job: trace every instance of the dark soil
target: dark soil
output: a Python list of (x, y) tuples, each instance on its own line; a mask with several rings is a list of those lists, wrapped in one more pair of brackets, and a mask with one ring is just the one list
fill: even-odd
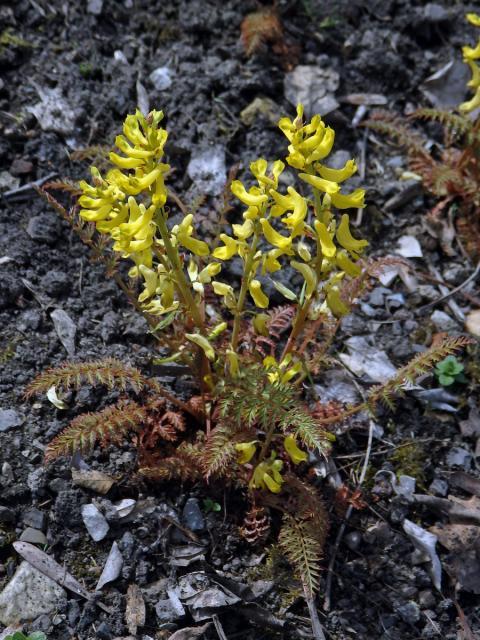
[[(405, 188), (398, 178), (407, 165), (400, 151), (377, 136), (366, 141), (365, 130), (351, 126), (356, 107), (342, 97), (355, 93), (384, 94), (388, 108), (403, 114), (427, 102), (419, 87), (425, 78), (453, 58), (460, 60), (460, 47), (475, 36), (462, 17), (473, 5), (444, 0), (430, 6), (420, 0), (306, 0), (277, 2), (290, 54), (282, 58), (267, 47), (247, 59), (239, 36), (244, 15), (259, 8), (256, 2), (233, 0), (105, 0), (98, 16), (76, 2), (20, 0), (0, 5), (0, 26), (17, 38), (0, 47), (0, 170), (19, 180), (6, 189), (27, 184), (50, 174), (77, 179), (87, 176), (89, 161), (72, 162), (71, 152), (93, 145), (111, 144), (126, 114), (137, 107), (137, 80), (145, 86), (151, 106), (166, 111), (169, 136), (167, 159), (175, 169), (171, 185), (187, 202), (198, 196), (185, 170), (192, 153), (215, 144), (226, 148), (227, 169), (239, 161), (241, 173), (259, 155), (273, 159), (284, 155), (284, 141), (279, 130), (260, 114), (248, 127), (239, 115), (258, 95), (275, 101), (279, 116), (295, 111), (285, 98), (283, 81), (290, 65), (318, 65), (340, 73), (339, 108), (325, 118), (337, 129), (336, 149), (357, 157), (366, 149), (365, 181), (370, 191), (360, 230), (369, 239), (371, 256), (394, 253), (399, 236), (414, 235), (423, 247), (423, 258), (410, 259), (418, 284), (410, 291), (399, 278), (385, 290), (377, 287), (342, 325), (337, 347), (350, 336), (365, 336), (398, 367), (429, 343), (433, 334), (443, 329), (418, 308), (441, 295), (435, 283), (440, 275), (450, 287), (462, 283), (475, 268), (460, 252), (448, 258), (421, 223), (432, 202), (419, 191), (393, 212), (384, 212), (384, 203)], [(87, 533), (79, 509), (99, 496), (72, 483), (70, 460), (43, 465), (43, 448), (76, 414), (104, 407), (117, 397), (89, 387), (68, 399), (73, 409), (58, 412), (45, 398), (26, 403), (22, 392), (35, 375), (68, 359), (49, 314), (56, 308), (65, 310), (76, 326), (74, 360), (114, 356), (151, 372), (152, 345), (144, 324), (100, 265), (89, 262), (89, 251), (32, 189), (0, 200), (0, 409), (13, 411), (8, 428), (0, 429), (0, 592), (21, 561), (10, 545), (34, 519), (47, 536), (46, 551), (92, 591), (114, 539), (123, 551), (124, 564), (120, 577), (103, 589), (102, 600), (112, 609), (110, 614), (69, 594), (54, 613), (32, 621), (28, 629), (45, 631), (51, 640), (126, 637), (125, 600), (128, 584), (137, 583), (147, 602), (147, 620), (138, 637), (167, 638), (173, 631), (196, 624), (189, 616), (166, 622), (155, 615), (155, 604), (179, 575), (198, 570), (219, 571), (224, 578), (252, 585), (269, 578), (262, 548), (250, 548), (238, 535), (243, 505), (219, 486), (144, 485), (135, 480), (136, 458), (132, 447), (93, 453), (85, 462), (119, 479), (107, 496), (111, 502), (133, 497), (142, 505), (134, 519), (113, 523), (106, 538), (95, 544)], [(379, 415), (364, 496), (367, 506), (350, 517), (336, 556), (329, 613), (322, 613), (324, 583), (318, 599), (320, 616), (328, 638), (396, 639), (480, 637), (478, 594), (456, 586), (446, 567), (447, 550), (437, 545), (444, 569), (441, 593), (434, 588), (425, 563), (412, 556), (413, 546), (401, 527), (405, 517), (428, 529), (440, 516), (412, 504), (374, 476), (379, 469), (416, 477), (418, 493), (448, 494), (451, 473), (459, 468), (451, 454), (455, 446), (466, 452), (461, 469), (476, 474), (475, 440), (458, 427), (478, 400), (472, 359), (470, 384), (455, 387), (454, 411), (436, 410), (408, 393), (394, 412)], [(309, 616), (302, 599), (289, 597), (280, 580), (256, 600), (259, 610), (239, 604), (218, 613), (227, 638), (309, 637)], [(188, 498), (217, 500), (222, 512), (208, 514), (200, 537), (207, 545), (206, 557), (186, 568), (172, 566), (169, 545), (186, 542), (161, 516), (178, 517)], [(333, 458), (342, 480), (355, 487), (367, 443), (365, 422), (339, 438)], [(59, 109), (71, 109), (67, 125), (44, 130), (29, 109), (39, 101), (38, 93), (58, 88)], [(174, 81), (168, 90), (156, 90), (148, 77), (155, 67), (169, 66)], [(327, 567), (344, 512), (338, 504), (332, 508), (331, 534), (324, 557)], [(209, 197), (200, 209), (208, 222), (219, 208), (219, 201)], [(287, 622), (283, 631), (267, 621), (266, 610)], [(184, 382), (172, 375), (163, 381), (181, 394)], [(326, 503), (333, 504), (332, 483), (324, 480)], [(461, 295), (454, 298), (465, 312), (473, 305)], [(454, 321), (445, 329), (455, 336), (464, 328)], [(218, 637), (212, 624), (205, 637)], [(475, 296), (475, 282), (464, 290)], [(467, 635), (464, 614), (474, 635)], [(431, 376), (425, 386), (439, 386)], [(326, 386), (328, 375), (315, 381)]]

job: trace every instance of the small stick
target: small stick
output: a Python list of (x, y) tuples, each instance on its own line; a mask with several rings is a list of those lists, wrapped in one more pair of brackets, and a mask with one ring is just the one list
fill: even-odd
[(310, 595), (305, 592), (304, 596), (307, 603), (308, 608), (311, 620), (312, 629), (315, 640), (327, 640), (325, 635), (319, 619), (318, 612), (316, 607), (314, 598)]
[[(477, 276), (480, 272), (480, 261), (476, 267), (473, 273), (463, 282), (459, 285), (453, 289), (447, 292), (439, 298), (424, 305), (418, 308), (417, 311), (422, 311), (430, 307), (435, 306), (440, 303), (454, 295), (463, 289), (467, 285), (472, 281), (476, 279)], [(446, 285), (442, 284), (443, 288)]]
[[(342, 539), (349, 519), (353, 511), (353, 506), (350, 504), (348, 508), (343, 522), (337, 534), (335, 541), (331, 558), (328, 566), (325, 593), (325, 597), (323, 606), (323, 610), (327, 612), (330, 610), (331, 602), (331, 592), (334, 566), (339, 547)], [(357, 486), (358, 489), (364, 481), (367, 471), (372, 448), (374, 423), (371, 418), (369, 421), (369, 429), (367, 447), (364, 462)]]
[(166, 515), (162, 515), (162, 519), (166, 521), (171, 525), (177, 527), (180, 531), (194, 542), (201, 545), (201, 542), (197, 536), (190, 530), (182, 525), (174, 519)]
[(35, 181), (26, 184), (18, 188), (7, 191), (3, 193), (3, 198), (12, 200), (21, 199), (30, 191), (35, 189), (35, 187), (40, 187), (46, 182), (58, 176), (58, 172), (53, 172)]
[(220, 639), (221, 640), (228, 640), (228, 639), (224, 631), (220, 621), (217, 615), (215, 613), (212, 617), (213, 622), (218, 635)]

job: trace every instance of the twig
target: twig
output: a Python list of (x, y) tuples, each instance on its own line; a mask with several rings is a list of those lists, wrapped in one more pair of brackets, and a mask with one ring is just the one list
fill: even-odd
[(319, 619), (318, 612), (316, 607), (314, 598), (305, 591), (305, 595), (304, 596), (307, 603), (308, 608), (310, 616), (313, 634), (315, 640), (327, 640), (324, 633)]
[[(331, 593), (333, 574), (333, 570), (338, 550), (346, 528), (346, 526), (353, 510), (353, 506), (349, 505), (343, 522), (337, 534), (327, 571), (327, 575), (325, 591), (325, 597), (323, 606), (323, 610), (328, 612), (330, 610), (331, 602)], [(367, 446), (364, 463), (362, 468), (357, 486), (358, 489), (364, 481), (367, 471), (372, 448), (374, 424), (373, 420), (369, 419), (369, 429)]]
[(40, 187), (46, 182), (58, 176), (58, 172), (53, 172), (35, 181), (26, 184), (18, 188), (7, 191), (3, 193), (3, 198), (8, 200), (12, 200), (21, 199), (30, 191), (35, 189), (35, 187)]
[[(453, 289), (447, 292), (439, 298), (424, 305), (417, 309), (417, 311), (422, 311), (430, 307), (435, 306), (440, 303), (454, 295), (463, 289), (467, 285), (477, 277), (480, 272), (480, 261), (476, 267), (472, 274), (463, 282), (459, 285)], [(444, 283), (442, 286), (445, 287)]]
[(174, 519), (166, 515), (162, 515), (162, 519), (166, 521), (171, 525), (179, 529), (180, 531), (194, 542), (201, 545), (201, 542), (197, 536), (189, 529), (183, 526), (178, 522)]
[(217, 633), (220, 639), (221, 640), (228, 640), (228, 639), (224, 631), (220, 621), (217, 615), (215, 613), (212, 617), (213, 622)]

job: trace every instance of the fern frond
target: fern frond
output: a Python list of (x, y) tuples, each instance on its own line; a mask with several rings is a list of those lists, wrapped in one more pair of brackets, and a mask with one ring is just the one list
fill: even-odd
[(282, 526), (279, 535), (279, 545), (291, 565), (296, 576), (302, 584), (307, 596), (313, 597), (318, 590), (319, 586), (320, 574), (321, 569), (320, 565), (323, 549), (322, 545), (317, 536), (316, 524), (312, 521), (298, 521), (292, 516), (286, 514), (283, 518)]
[(283, 490), (288, 492), (292, 497), (293, 509), (287, 508), (287, 511), (298, 520), (311, 520), (315, 523), (317, 532), (317, 541), (323, 548), (329, 529), (329, 517), (328, 512), (317, 488), (311, 484), (304, 482), (294, 473), (289, 473), (284, 475), (284, 481)]
[(48, 369), (35, 378), (28, 386), (25, 392), (25, 397), (28, 398), (38, 393), (45, 393), (53, 386), (66, 390), (77, 389), (85, 383), (93, 386), (103, 385), (110, 389), (116, 388), (125, 391), (129, 385), (137, 393), (145, 386), (146, 380), (138, 369), (113, 358), (107, 358), (103, 360), (82, 362), (77, 363), (67, 362), (55, 368)]
[(449, 355), (451, 355), (467, 345), (472, 343), (472, 339), (462, 336), (457, 337), (447, 337), (438, 343), (431, 346), (427, 351), (418, 354), (408, 363), (397, 371), (396, 375), (383, 384), (374, 386), (368, 393), (367, 405), (372, 410), (378, 402), (382, 402), (391, 407), (393, 403), (392, 397), (402, 393), (406, 382), (413, 382), (420, 376), (428, 372), (439, 362)]
[(267, 7), (258, 11), (248, 14), (244, 19), (241, 25), (241, 39), (248, 57), (259, 51), (266, 43), (282, 41), (283, 37), (283, 30), (277, 10), (273, 7)]
[(213, 476), (222, 476), (227, 470), (229, 466), (236, 457), (236, 452), (234, 444), (232, 440), (233, 433), (231, 428), (223, 424), (212, 430), (206, 442), (204, 452), (202, 456), (202, 465), (206, 480)]
[(425, 148), (426, 140), (419, 132), (408, 126), (403, 118), (397, 115), (382, 109), (379, 109), (372, 112), (369, 120), (363, 122), (361, 126), (365, 126), (386, 136), (397, 142), (399, 145), (407, 148), (409, 155), (420, 156), (427, 156), (429, 155)]
[(51, 190), (62, 191), (68, 193), (73, 196), (81, 195), (82, 192), (77, 182), (68, 178), (64, 178), (63, 180), (50, 181), (42, 185), (42, 190)]
[(165, 457), (152, 467), (144, 467), (139, 469), (139, 474), (151, 480), (169, 480), (176, 479), (183, 482), (199, 480), (202, 476), (202, 470), (200, 462), (200, 457), (201, 453), (195, 446), (188, 443), (181, 443), (172, 456)]
[(279, 423), (280, 429), (285, 433), (293, 433), (302, 443), (308, 449), (315, 450), (324, 455), (330, 450), (331, 435), (320, 426), (318, 421), (310, 414), (298, 407), (296, 407), (286, 412)]
[(45, 456), (47, 462), (61, 456), (70, 456), (77, 452), (86, 453), (93, 449), (97, 442), (105, 446), (111, 443), (119, 445), (129, 432), (137, 431), (147, 418), (147, 411), (135, 402), (121, 401), (116, 405), (107, 407), (99, 412), (82, 414), (71, 421), (70, 425), (47, 445)]
[(421, 108), (412, 113), (408, 119), (414, 119), (425, 120), (439, 123), (443, 128), (445, 133), (447, 146), (449, 146), (454, 142), (464, 136), (468, 136), (472, 131), (473, 127), (473, 121), (469, 118), (463, 115), (457, 114), (450, 111), (446, 111), (430, 108)]
[(296, 307), (293, 305), (283, 305), (274, 308), (268, 312), (269, 320), (266, 322), (269, 333), (278, 339), (286, 330), (290, 328), (296, 313)]

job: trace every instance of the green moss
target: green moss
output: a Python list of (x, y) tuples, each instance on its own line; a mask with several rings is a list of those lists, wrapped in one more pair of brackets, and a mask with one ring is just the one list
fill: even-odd
[(424, 467), (427, 459), (427, 453), (422, 445), (413, 440), (406, 440), (401, 443), (390, 457), (390, 461), (394, 466), (397, 476), (403, 475), (407, 475), (415, 478), (419, 487), (423, 486), (425, 479)]
[(33, 45), (27, 41), (20, 37), (12, 33), (10, 29), (5, 29), (0, 35), (0, 52), (1, 52), (10, 47), (17, 48), (31, 48)]

